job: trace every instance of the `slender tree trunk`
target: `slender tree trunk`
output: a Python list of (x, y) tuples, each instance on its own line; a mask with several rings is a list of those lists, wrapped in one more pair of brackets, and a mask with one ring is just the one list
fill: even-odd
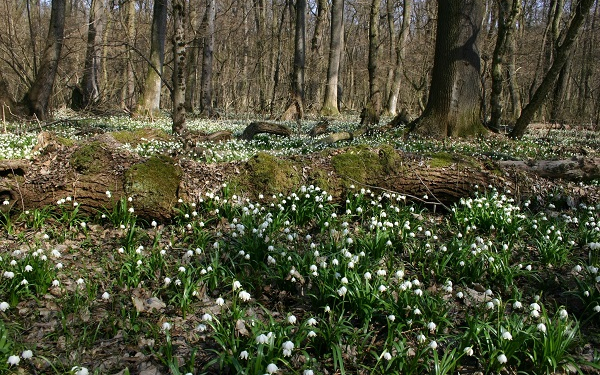
[(282, 49), (282, 41), (285, 19), (289, 3), (290, 2), (285, 2), (282, 11), (280, 21), (277, 28), (277, 48), (275, 57), (272, 68), (273, 74), (273, 85), (271, 93), (270, 107), (269, 111), (272, 116), (273, 114), (276, 101), (276, 94), (277, 90), (280, 80), (280, 72)]
[(388, 98), (387, 106), (389, 114), (393, 115), (397, 115), (397, 105), (403, 74), (403, 62), (405, 58), (405, 52), (409, 37), (413, 0), (404, 0), (403, 5), (403, 10), (402, 23), (399, 37), (395, 49), (396, 59), (393, 71), (393, 77)]
[(264, 112), (267, 107), (267, 80), (265, 64), (266, 58), (266, 53), (265, 42), (267, 37), (266, 32), (266, 7), (265, 0), (254, 0), (254, 5), (255, 23), (257, 33), (256, 38), (256, 52), (258, 56), (256, 64), (256, 75), (252, 81), (256, 82), (259, 102), (258, 104), (260, 112)]
[(163, 67), (165, 55), (165, 44), (167, 23), (167, 0), (155, 0), (154, 3), (152, 24), (151, 31), (151, 44), (149, 65), (144, 85), (144, 87), (136, 110), (137, 114), (153, 116), (159, 112), (160, 108), (160, 99), (161, 95)]
[(186, 23), (189, 27), (187, 35), (195, 35), (187, 46), (186, 55), (186, 86), (185, 105), (186, 111), (193, 112), (197, 104), (197, 97), (196, 93), (200, 90), (197, 90), (198, 76), (198, 65), (200, 53), (200, 39), (198, 35), (198, 27), (197, 4), (190, 2), (188, 5), (188, 12), (187, 16), (188, 20)]
[(479, 116), (480, 110), (480, 65), (479, 48), (480, 30), (484, 13), (482, 0), (438, 0), (438, 10), (436, 40), (434, 63), (428, 101), (423, 115), (410, 126), (412, 130), (422, 135), (438, 138), (444, 138), (448, 136), (470, 136), (480, 133), (483, 129)]
[(185, 116), (185, 102), (186, 80), (185, 68), (186, 62), (186, 55), (185, 26), (185, 0), (172, 0), (173, 18), (173, 53), (174, 59), (173, 78), (173, 88), (172, 99), (173, 97), (172, 130), (173, 134), (183, 135), (186, 129)]
[(521, 98), (520, 91), (517, 79), (516, 59), (516, 55), (515, 51), (516, 47), (516, 36), (513, 32), (509, 41), (508, 42), (507, 52), (510, 58), (507, 69), (508, 81), (511, 105), (511, 117), (510, 119), (512, 124), (520, 115), (521, 113)]
[(314, 34), (311, 40), (311, 51), (315, 54), (320, 55), (321, 46), (322, 38), (322, 31), (324, 27), (326, 16), (327, 0), (317, 0), (317, 16), (315, 22)]
[(90, 9), (86, 55), (81, 87), (82, 93), (82, 108), (86, 108), (95, 105), (100, 99), (100, 86), (99, 81), (101, 69), (102, 48), (101, 46), (103, 35), (105, 5), (103, 0), (92, 0)]
[(215, 35), (215, 28), (216, 6), (215, 0), (208, 0), (203, 25), (205, 23), (204, 38), (202, 67), (201, 88), (201, 93), (200, 110), (203, 116), (212, 118), (213, 114), (212, 76), (213, 68), (213, 55)]
[(338, 100), (339, 69), (340, 65), (342, 51), (343, 25), (343, 18), (344, 0), (332, 0), (332, 6), (331, 33), (326, 86), (324, 102), (321, 112), (322, 115), (329, 116), (339, 115)]
[(65, 0), (53, 0), (51, 7), (50, 25), (45, 48), (38, 72), (32, 85), (22, 100), (22, 102), (27, 110), (28, 115), (36, 117), (41, 120), (46, 120), (49, 103), (53, 88), (64, 39), (65, 17), (66, 4)]
[(135, 14), (135, 0), (125, 0), (124, 7), (125, 11), (126, 38), (127, 43), (125, 57), (126, 55), (125, 68), (123, 74), (123, 79), (124, 85), (121, 92), (121, 107), (125, 110), (132, 111), (134, 106), (135, 84), (135, 76), (133, 63), (135, 38), (136, 21)]
[(370, 12), (369, 31), (369, 47), (368, 64), (369, 86), (369, 99), (361, 115), (361, 125), (367, 126), (378, 125), (382, 108), (382, 95), (379, 82), (378, 71), (378, 62), (380, 53), (379, 32), (379, 24), (381, 0), (372, 0)]
[[(34, 26), (32, 17), (31, 6), (31, 0), (27, 0), (26, 3), (27, 8), (27, 12), (29, 31), (31, 43), (33, 60), (33, 75), (37, 74), (37, 47), (36, 43), (37, 35), (37, 27)], [(39, 9), (39, 3), (38, 6)]]
[(290, 120), (295, 117), (298, 121), (303, 118), (304, 112), (304, 95), (305, 73), (306, 30), (306, 9), (307, 5), (306, 0), (296, 0), (295, 19), (294, 55), (293, 70), (291, 85), (291, 92), (290, 103), (281, 120)]
[(547, 95), (551, 91), (558, 76), (566, 61), (570, 58), (570, 54), (581, 27), (589, 11), (595, 0), (580, 0), (575, 7), (575, 13), (566, 32), (565, 37), (561, 45), (556, 49), (556, 56), (552, 65), (539, 86), (533, 95), (529, 103), (523, 109), (521, 115), (518, 119), (513, 130), (510, 134), (510, 138), (521, 138), (525, 133), (527, 127), (533, 118), (536, 112), (543, 104)]
[(599, 14), (600, 2), (597, 2), (592, 16), (591, 17), (591, 26), (587, 28), (589, 31), (584, 40), (584, 46), (583, 57), (581, 66), (580, 81), (577, 110), (582, 119), (594, 112), (589, 113), (588, 110), (589, 101), (591, 97), (591, 88), (590, 81), (593, 75), (594, 69), (594, 56), (596, 37), (596, 24)]
[(516, 21), (520, 11), (521, 5), (521, 0), (500, 0), (498, 4), (499, 8), (498, 17), (498, 25), (497, 38), (492, 60), (492, 87), (490, 100), (491, 114), (490, 127), (496, 129), (500, 128), (503, 110), (502, 101), (502, 94), (504, 83), (504, 58), (511, 42), (513, 31), (516, 25)]

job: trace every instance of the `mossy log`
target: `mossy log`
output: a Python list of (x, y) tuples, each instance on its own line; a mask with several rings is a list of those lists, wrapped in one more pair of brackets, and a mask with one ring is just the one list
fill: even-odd
[[(62, 198), (72, 197), (80, 204), (80, 210), (92, 214), (111, 208), (119, 198), (132, 196), (135, 213), (145, 220), (168, 221), (174, 217), (173, 207), (180, 198), (186, 201), (198, 201), (206, 192), (219, 190), (223, 183), (229, 183), (239, 197), (257, 199), (261, 195), (267, 197), (275, 193), (288, 193), (304, 185), (312, 184), (327, 190), (337, 202), (342, 202), (351, 186), (392, 191), (431, 205), (448, 205), (474, 193), (475, 185), (484, 186), (492, 185), (501, 189), (508, 188), (520, 196), (535, 195), (534, 181), (530, 182), (520, 174), (505, 173), (494, 164), (450, 154), (417, 155), (404, 153), (388, 145), (377, 148), (355, 147), (332, 149), (308, 155), (279, 158), (266, 153), (260, 153), (246, 162), (235, 162), (212, 164), (163, 156), (144, 158), (125, 150), (109, 133), (73, 145), (50, 141), (33, 161), (5, 161), (0, 163), (0, 199), (9, 201), (9, 205), (0, 205), (1, 212), (28, 210), (54, 204)], [(582, 189), (581, 194), (593, 194), (587, 189)], [(110, 198), (105, 191), (112, 193)]]
[(329, 125), (330, 125), (329, 121), (325, 120), (321, 120), (308, 132), (309, 136), (314, 137), (329, 132)]
[(545, 178), (558, 178), (571, 181), (589, 181), (600, 178), (600, 158), (594, 158), (574, 157), (567, 160), (546, 160), (526, 162), (527, 161), (502, 161), (498, 164), (504, 168), (512, 167), (524, 170), (535, 174)]
[(267, 122), (251, 122), (245, 129), (240, 138), (248, 141), (253, 139), (256, 134), (264, 133), (277, 135), (289, 137), (292, 133), (291, 129), (287, 126), (280, 124), (271, 123)]

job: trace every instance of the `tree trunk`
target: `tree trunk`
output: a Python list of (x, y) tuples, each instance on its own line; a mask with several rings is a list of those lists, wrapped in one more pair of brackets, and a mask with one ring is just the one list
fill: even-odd
[(595, 0), (581, 0), (576, 4), (575, 12), (562, 43), (557, 49), (555, 58), (550, 69), (533, 95), (530, 101), (523, 109), (520, 117), (518, 118), (514, 128), (510, 134), (510, 138), (521, 138), (525, 133), (527, 127), (533, 118), (536, 112), (543, 104), (546, 97), (554, 85), (557, 78), (565, 63), (570, 57), (571, 50), (578, 35), (581, 27)]
[(197, 8), (198, 4), (192, 3), (188, 3), (188, 19), (187, 23), (189, 27), (187, 35), (194, 36), (188, 45), (186, 53), (187, 58), (186, 65), (186, 84), (185, 107), (187, 112), (193, 112), (197, 106), (198, 79), (198, 66), (200, 53), (201, 41), (198, 35), (198, 23)]
[(516, 55), (515, 50), (516, 46), (516, 36), (513, 32), (510, 39), (508, 43), (508, 53), (510, 57), (507, 69), (508, 81), (511, 104), (511, 115), (510, 119), (512, 124), (520, 116), (521, 112), (521, 97), (518, 83), (516, 73), (517, 75), (516, 62)]
[(46, 41), (46, 45), (39, 68), (32, 86), (22, 99), (22, 103), (25, 107), (29, 116), (35, 116), (40, 120), (45, 120), (47, 117), (48, 108), (63, 44), (65, 23), (65, 18), (66, 0), (53, 0), (51, 7), (50, 23), (48, 35)]
[(295, 27), (293, 72), (291, 86), (291, 101), (281, 120), (288, 121), (294, 118), (298, 120), (303, 119), (304, 109), (304, 94), (305, 72), (305, 58), (306, 36), (306, 0), (297, 0), (296, 5), (296, 14)]
[(126, 37), (127, 43), (125, 47), (126, 49), (126, 56), (125, 67), (123, 73), (123, 80), (124, 84), (121, 93), (121, 107), (125, 110), (132, 111), (134, 106), (135, 84), (135, 76), (133, 62), (135, 38), (136, 20), (135, 0), (124, 0), (123, 8), (125, 12)]
[(340, 65), (342, 50), (343, 14), (344, 4), (344, 0), (332, 0), (332, 6), (331, 33), (326, 86), (323, 106), (320, 113), (325, 116), (334, 116), (339, 115), (338, 100), (339, 69)]
[(208, 117), (213, 117), (213, 110), (212, 81), (213, 63), (213, 55), (215, 35), (215, 27), (216, 7), (215, 0), (208, 0), (203, 23), (205, 27), (203, 31), (204, 35), (201, 86), (201, 93), (200, 110), (203, 116)]
[(382, 95), (379, 82), (378, 73), (378, 62), (380, 53), (379, 32), (379, 24), (381, 0), (372, 0), (370, 10), (369, 33), (369, 46), (368, 65), (369, 87), (369, 99), (361, 115), (361, 125), (369, 127), (379, 123), (382, 108)]
[(480, 133), (483, 129), (479, 116), (480, 108), (480, 65), (479, 50), (480, 28), (483, 16), (483, 7), (482, 0), (438, 0), (438, 10), (436, 40), (434, 63), (428, 103), (422, 116), (411, 125), (411, 130), (421, 135), (442, 138), (450, 136), (470, 136)]
[(163, 67), (165, 55), (165, 45), (167, 22), (167, 0), (155, 0), (154, 3), (151, 33), (151, 39), (149, 65), (143, 90), (136, 111), (139, 114), (152, 117), (158, 113), (160, 109), (160, 101), (163, 75)]
[(397, 104), (402, 80), (403, 74), (403, 62), (405, 58), (405, 53), (409, 37), (412, 8), (412, 0), (404, 0), (403, 5), (403, 9), (402, 24), (399, 38), (395, 47), (396, 59), (393, 73), (393, 77), (390, 88), (390, 94), (389, 92), (387, 107), (389, 114), (395, 116), (397, 113)]
[(183, 135), (186, 129), (185, 120), (185, 105), (186, 77), (185, 71), (186, 63), (186, 45), (184, 28), (185, 14), (185, 0), (172, 0), (173, 18), (173, 53), (174, 57), (173, 82), (173, 91), (172, 95), (173, 99), (172, 130), (173, 134)]
[(79, 109), (86, 108), (95, 105), (100, 99), (100, 89), (99, 80), (101, 68), (102, 49), (101, 45), (103, 36), (104, 18), (105, 5), (103, 0), (93, 0), (90, 9), (88, 31), (87, 46), (83, 77), (81, 87), (83, 100), (82, 105)]
[(498, 29), (496, 43), (492, 59), (492, 87), (490, 100), (491, 114), (490, 127), (494, 129), (500, 129), (503, 109), (502, 102), (502, 95), (504, 79), (504, 58), (511, 42), (513, 31), (516, 25), (516, 21), (520, 11), (521, 5), (521, 0), (500, 0), (498, 4), (499, 8), (498, 17)]

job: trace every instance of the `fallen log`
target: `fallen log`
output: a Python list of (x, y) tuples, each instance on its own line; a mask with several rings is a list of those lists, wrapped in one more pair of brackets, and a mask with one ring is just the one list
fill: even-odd
[(521, 169), (537, 175), (541, 177), (554, 179), (558, 178), (570, 181), (589, 181), (600, 178), (600, 158), (575, 157), (565, 160), (551, 160), (529, 161), (516, 161), (512, 160), (506, 161), (499, 161), (498, 164), (501, 168), (506, 168), (511, 167)]
[(256, 134), (266, 133), (267, 134), (271, 134), (289, 137), (292, 133), (291, 129), (285, 125), (266, 122), (251, 122), (245, 129), (240, 138), (249, 141), (253, 139)]
[[(332, 149), (313, 154), (279, 158), (266, 153), (259, 153), (245, 162), (209, 164), (188, 159), (164, 156), (142, 157), (123, 148), (110, 134), (106, 133), (77, 144), (61, 144), (52, 139), (33, 161), (5, 161), (0, 164), (0, 196), (9, 201), (9, 205), (0, 205), (1, 212), (29, 210), (55, 204), (62, 198), (70, 197), (79, 204), (80, 211), (92, 213), (109, 209), (121, 198), (131, 196), (136, 214), (145, 220), (169, 221), (175, 214), (173, 207), (180, 198), (188, 202), (198, 202), (207, 192), (220, 190), (223, 184), (233, 182), (239, 197), (255, 199), (262, 195), (266, 197), (276, 193), (288, 193), (304, 185), (316, 185), (328, 191), (336, 202), (343, 202), (351, 186), (391, 191), (430, 205), (448, 206), (464, 197), (472, 195), (476, 189), (474, 185), (485, 186), (493, 185), (503, 191), (506, 187), (519, 196), (537, 194), (536, 180), (524, 179), (521, 174), (498, 173), (498, 165), (471, 158), (461, 158), (446, 154), (424, 156), (406, 153), (385, 145), (374, 149), (362, 146)], [(591, 189), (582, 189), (580, 195), (592, 194)]]
[(319, 135), (327, 133), (329, 131), (328, 127), (330, 126), (329, 121), (325, 120), (321, 120), (308, 132), (309, 136), (314, 137), (318, 136)]

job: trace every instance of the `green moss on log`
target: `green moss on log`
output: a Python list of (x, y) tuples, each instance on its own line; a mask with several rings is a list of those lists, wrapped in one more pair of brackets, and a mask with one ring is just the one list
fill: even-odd
[(128, 195), (134, 197), (133, 205), (137, 213), (142, 217), (149, 216), (166, 218), (170, 217), (171, 211), (174, 204), (178, 198), (178, 193), (182, 172), (173, 159), (167, 156), (154, 156), (144, 162), (134, 165), (125, 172), (125, 190)]
[(242, 176), (241, 186), (246, 186), (254, 196), (261, 194), (269, 194), (292, 191), (293, 189), (298, 187), (301, 182), (301, 176), (291, 161), (285, 161), (269, 154), (263, 152), (259, 152), (247, 162), (245, 172)]
[(91, 142), (83, 145), (75, 151), (74, 151), (69, 160), (72, 167), (74, 167), (80, 174), (96, 174), (102, 172), (110, 164), (109, 162), (111, 157), (110, 152), (108, 152), (100, 142)]
[(133, 147), (143, 143), (146, 143), (152, 140), (171, 141), (171, 136), (162, 130), (153, 128), (141, 128), (133, 131), (123, 131), (113, 132), (112, 135), (117, 142), (124, 144), (129, 144)]
[(330, 159), (336, 173), (341, 177), (348, 180), (344, 184), (349, 185), (353, 183), (372, 184), (384, 175), (392, 173), (398, 173), (401, 168), (401, 158), (391, 145), (383, 145), (377, 150), (370, 150), (365, 146), (351, 147), (341, 154), (335, 155)]

